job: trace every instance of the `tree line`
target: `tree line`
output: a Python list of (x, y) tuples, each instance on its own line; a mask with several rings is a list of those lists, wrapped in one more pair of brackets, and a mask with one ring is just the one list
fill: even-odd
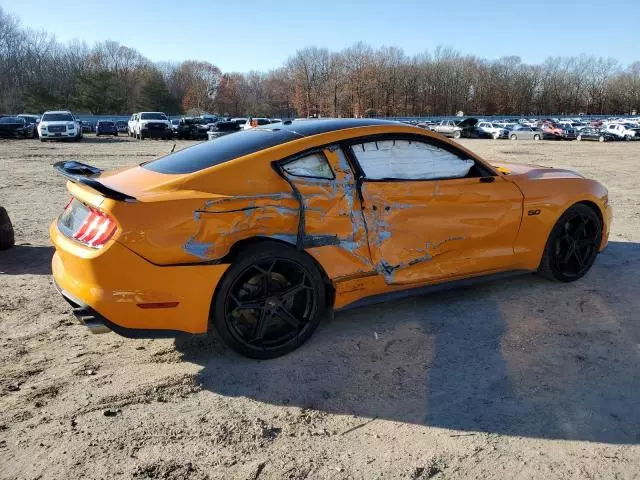
[(312, 46), (300, 49), (279, 68), (267, 72), (225, 73), (209, 62), (190, 60), (182, 62), (152, 62), (134, 49), (109, 40), (90, 46), (78, 41), (62, 44), (47, 32), (30, 30), (0, 8), (0, 112), (37, 112), (59, 108), (94, 114), (128, 114), (135, 111), (163, 111), (169, 114), (209, 112), (233, 116), (247, 115), (279, 117), (304, 116), (409, 116), (452, 115), (459, 111), (472, 115), (625, 114), (640, 110), (640, 60), (625, 67), (615, 60), (584, 55), (577, 57), (551, 57), (537, 65), (528, 64), (514, 56), (489, 60), (442, 47), (409, 57), (398, 47), (373, 48), (362, 42), (338, 52)]

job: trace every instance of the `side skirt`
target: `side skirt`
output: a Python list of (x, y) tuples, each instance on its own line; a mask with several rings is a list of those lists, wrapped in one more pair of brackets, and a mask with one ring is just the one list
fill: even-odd
[(516, 270), (510, 271), (478, 276), (431, 285), (410, 288), (403, 290), (387, 293), (377, 294), (360, 299), (341, 308), (334, 311), (341, 312), (365, 306), (406, 298), (450, 290), (463, 287), (467, 287), (492, 281), (521, 275), (534, 273), (534, 271), (526, 270)]

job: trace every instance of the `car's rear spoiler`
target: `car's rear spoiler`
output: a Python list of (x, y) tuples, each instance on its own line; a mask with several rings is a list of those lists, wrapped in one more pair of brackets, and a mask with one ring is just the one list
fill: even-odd
[(95, 177), (99, 176), (103, 170), (77, 161), (61, 161), (55, 163), (53, 166), (59, 173), (73, 182), (87, 186), (97, 191), (106, 197), (114, 200), (125, 201), (135, 201), (136, 198), (118, 191), (112, 189), (99, 182)]

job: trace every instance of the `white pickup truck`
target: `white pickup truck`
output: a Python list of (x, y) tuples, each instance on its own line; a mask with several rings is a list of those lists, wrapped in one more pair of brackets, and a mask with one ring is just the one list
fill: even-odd
[(166, 140), (173, 138), (173, 130), (170, 121), (164, 113), (160, 112), (140, 112), (132, 115), (129, 121), (129, 130), (131, 135), (141, 140), (147, 138), (161, 138)]
[(611, 134), (622, 140), (638, 140), (640, 137), (640, 130), (634, 128), (630, 125), (622, 124), (609, 124), (602, 129), (603, 131)]

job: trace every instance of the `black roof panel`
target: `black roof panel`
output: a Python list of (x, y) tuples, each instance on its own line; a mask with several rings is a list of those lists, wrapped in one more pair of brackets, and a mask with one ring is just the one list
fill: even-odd
[(272, 147), (305, 137), (343, 129), (379, 125), (397, 125), (397, 122), (373, 119), (331, 119), (327, 120), (301, 120), (272, 124), (223, 136), (212, 141), (207, 141), (143, 164), (143, 168), (159, 173), (172, 174), (179, 174), (192, 173), (207, 168)]
[(290, 122), (286, 122), (267, 125), (257, 128), (272, 130), (286, 130), (295, 132), (303, 136), (310, 136), (344, 129), (362, 127), (382, 125), (396, 125), (400, 122), (386, 120), (363, 118), (365, 119), (349, 119), (326, 119), (294, 120)]

